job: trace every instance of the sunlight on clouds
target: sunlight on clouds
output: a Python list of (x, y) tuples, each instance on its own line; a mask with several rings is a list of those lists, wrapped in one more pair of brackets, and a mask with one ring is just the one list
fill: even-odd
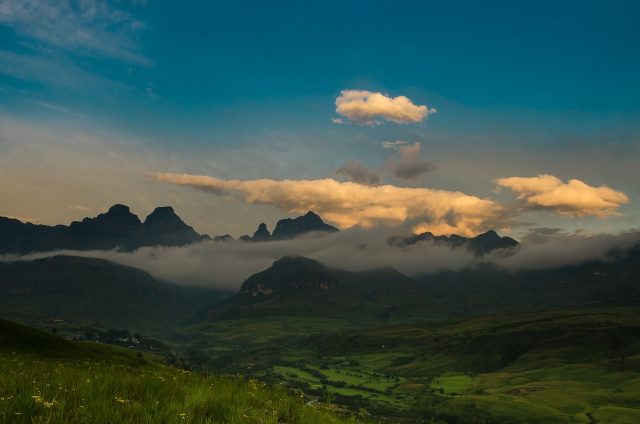
[(496, 179), (495, 183), (500, 187), (508, 188), (517, 194), (519, 199), (526, 201), (526, 206), (553, 211), (559, 214), (577, 217), (592, 215), (601, 218), (614, 215), (619, 215), (618, 208), (630, 201), (624, 192), (614, 190), (606, 186), (593, 187), (577, 179), (572, 179), (565, 183), (553, 175), (542, 174), (535, 177), (515, 177)]
[(408, 98), (404, 96), (389, 97), (379, 92), (374, 92), (363, 90), (342, 90), (340, 96), (335, 100), (336, 108), (336, 113), (345, 117), (354, 122), (367, 125), (372, 125), (379, 124), (376, 118), (383, 118), (388, 121), (401, 124), (416, 123), (422, 122), (428, 115), (436, 112), (436, 108), (430, 108), (424, 105), (416, 105)]
[(411, 220), (419, 219), (429, 223), (432, 227), (442, 229), (444, 234), (474, 235), (486, 229), (489, 222), (494, 219), (503, 212), (503, 206), (491, 200), (484, 199), (458, 192), (424, 188), (409, 188), (386, 185), (372, 187), (350, 182), (340, 182), (333, 179), (307, 180), (278, 180), (266, 179), (242, 181), (238, 180), (225, 180), (207, 176), (167, 173), (154, 173), (150, 176), (158, 181), (187, 186), (219, 195), (227, 194), (240, 196), (246, 203), (271, 205), (291, 213), (303, 213), (309, 210), (313, 210), (327, 220), (343, 228), (358, 226), (368, 228), (378, 224), (396, 226)]

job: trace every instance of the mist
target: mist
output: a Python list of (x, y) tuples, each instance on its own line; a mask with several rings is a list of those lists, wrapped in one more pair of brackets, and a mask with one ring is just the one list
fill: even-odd
[(397, 234), (397, 230), (381, 227), (368, 230), (357, 228), (322, 237), (310, 237), (281, 241), (248, 243), (236, 241), (226, 242), (207, 241), (181, 247), (144, 247), (130, 253), (116, 250), (82, 251), (63, 250), (22, 256), (6, 255), (1, 260), (32, 259), (61, 254), (100, 258), (143, 269), (155, 277), (178, 284), (201, 286), (227, 290), (237, 290), (246, 278), (269, 267), (273, 262), (284, 256), (294, 255), (309, 257), (329, 266), (352, 271), (360, 271), (391, 266), (409, 276), (470, 268), (487, 261), (509, 270), (532, 269), (544, 269), (577, 264), (596, 259), (606, 259), (607, 253), (614, 249), (626, 250), (640, 243), (640, 232), (632, 232), (615, 235), (600, 234), (590, 235), (540, 231), (545, 237), (529, 238), (514, 250), (496, 251), (489, 255), (478, 257), (464, 248), (453, 249), (448, 245), (423, 242), (403, 248), (391, 246), (387, 243), (389, 237)]

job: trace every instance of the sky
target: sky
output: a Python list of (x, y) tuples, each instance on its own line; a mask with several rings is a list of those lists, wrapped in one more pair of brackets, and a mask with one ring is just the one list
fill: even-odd
[(484, 1), (433, 1), (181, 2), (0, 0), (0, 215), (43, 224), (63, 224), (103, 212), (112, 204), (125, 203), (142, 218), (157, 206), (170, 205), (197, 231), (210, 234), (251, 234), (262, 221), (272, 230), (277, 220), (313, 210), (341, 229), (384, 226), (402, 231), (471, 235), (493, 228), (520, 239), (539, 227), (569, 232), (618, 233), (638, 228), (640, 185), (640, 26), (640, 3), (633, 1)]

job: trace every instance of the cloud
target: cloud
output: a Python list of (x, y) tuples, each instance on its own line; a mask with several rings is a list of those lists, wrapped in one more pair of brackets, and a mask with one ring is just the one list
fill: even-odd
[(395, 144), (395, 149), (399, 152), (398, 156), (392, 157), (387, 161), (387, 166), (393, 173), (397, 177), (405, 180), (414, 181), (421, 175), (433, 171), (436, 167), (430, 162), (421, 158), (421, 144), (417, 142), (412, 145)]
[(465, 249), (452, 249), (448, 246), (425, 242), (399, 249), (388, 245), (387, 241), (390, 236), (400, 234), (397, 228), (376, 227), (370, 230), (355, 228), (320, 238), (304, 238), (266, 243), (218, 242), (208, 241), (181, 247), (145, 247), (132, 252), (108, 251), (65, 251), (47, 252), (20, 257), (13, 255), (0, 256), (0, 261), (37, 258), (61, 254), (101, 258), (140, 268), (159, 278), (179, 284), (197, 285), (225, 289), (238, 290), (242, 282), (251, 275), (267, 268), (276, 260), (286, 255), (298, 255), (312, 258), (332, 267), (354, 271), (370, 270), (382, 267), (393, 267), (410, 276), (446, 271), (453, 271), (472, 268), (491, 260), (499, 267), (512, 270), (531, 269), (546, 269), (567, 265), (575, 265), (592, 260), (605, 259), (612, 249), (626, 250), (640, 242), (640, 233), (626, 233), (618, 235), (599, 234), (588, 236), (561, 234), (552, 235), (543, 244), (521, 244), (516, 252), (506, 256), (499, 251), (481, 259)]
[(381, 123), (376, 118), (382, 118), (388, 121), (400, 124), (421, 123), (428, 115), (436, 112), (436, 108), (430, 108), (424, 105), (416, 105), (408, 98), (404, 96), (389, 97), (379, 92), (374, 92), (363, 90), (342, 90), (335, 102), (336, 106), (336, 113), (356, 123), (368, 125), (373, 125)]
[(376, 186), (380, 184), (380, 177), (366, 168), (360, 161), (351, 160), (344, 164), (341, 168), (336, 171), (336, 175), (343, 175), (347, 177), (353, 182), (369, 186)]
[(516, 193), (519, 199), (525, 201), (525, 207), (547, 210), (563, 215), (576, 217), (593, 216), (601, 218), (614, 215), (619, 215), (618, 208), (630, 201), (624, 192), (614, 190), (606, 186), (594, 187), (576, 179), (572, 179), (565, 183), (553, 175), (542, 174), (535, 177), (515, 177), (496, 179), (495, 183), (500, 187), (505, 187)]
[(399, 140), (395, 141), (388, 141), (382, 142), (382, 147), (385, 149), (396, 149), (400, 146), (403, 146), (408, 144), (408, 142)]
[(619, 252), (624, 252), (640, 243), (640, 232), (631, 231), (618, 234), (589, 234), (556, 232), (551, 228), (553, 234), (548, 234), (543, 238), (534, 241), (523, 239), (516, 255), (495, 259), (500, 266), (509, 269), (550, 269), (567, 265), (576, 265), (594, 260), (607, 260), (610, 252), (614, 249)]
[(136, 19), (126, 12), (113, 8), (105, 2), (87, 0), (79, 2), (63, 2), (52, 0), (28, 0), (22, 1), (0, 0), (0, 23), (11, 27), (19, 34), (58, 49), (68, 50), (76, 54), (98, 57), (106, 57), (149, 67), (152, 61), (139, 53), (135, 37), (138, 32), (146, 27), (145, 23)]
[[(356, 228), (319, 238), (303, 238), (265, 243), (221, 242), (207, 241), (181, 247), (145, 247), (132, 252), (110, 251), (64, 251), (46, 252), (19, 257), (23, 259), (31, 259), (59, 254), (101, 258), (142, 269), (161, 279), (180, 284), (205, 286), (226, 289), (237, 290), (246, 278), (269, 267), (274, 261), (284, 256), (297, 255), (312, 258), (333, 267), (354, 271), (361, 271), (388, 266), (392, 266), (409, 275), (420, 273), (459, 269), (473, 265), (476, 258), (464, 249), (451, 250), (448, 246), (438, 246), (428, 243), (422, 243), (402, 249), (389, 246), (386, 240), (398, 230), (378, 227), (371, 230)], [(19, 259), (14, 255), (0, 256), (0, 261)]]
[(307, 180), (274, 180), (270, 179), (248, 180), (225, 180), (207, 176), (170, 173), (151, 173), (151, 178), (163, 182), (191, 187), (218, 195), (238, 196), (247, 203), (272, 205), (282, 210), (293, 213), (303, 213), (309, 210), (313, 210), (327, 220), (343, 228), (349, 228), (354, 226), (371, 227), (378, 224), (396, 226), (411, 220), (419, 220), (423, 222), (423, 228), (444, 228), (443, 224), (452, 232), (462, 235), (474, 235), (482, 231), (503, 212), (503, 207), (496, 202), (459, 192), (424, 188), (410, 188), (387, 185), (371, 187), (351, 182), (340, 182), (333, 179)]

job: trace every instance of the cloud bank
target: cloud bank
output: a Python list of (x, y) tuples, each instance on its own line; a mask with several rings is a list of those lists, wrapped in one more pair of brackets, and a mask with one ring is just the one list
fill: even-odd
[(402, 124), (421, 123), (427, 116), (436, 112), (436, 108), (430, 108), (424, 105), (416, 105), (408, 98), (404, 96), (389, 97), (379, 92), (374, 92), (363, 90), (342, 90), (335, 102), (336, 108), (336, 113), (356, 123), (368, 125), (373, 125), (381, 123), (377, 120), (381, 118), (394, 123)]
[(614, 190), (606, 186), (593, 187), (577, 179), (572, 179), (565, 183), (553, 175), (543, 174), (534, 177), (514, 177), (497, 179), (495, 183), (500, 187), (507, 188), (517, 194), (519, 199), (525, 201), (525, 207), (548, 210), (563, 215), (576, 217), (593, 216), (601, 218), (619, 214), (618, 210), (620, 206), (629, 202), (627, 195), (623, 192)]
[(373, 187), (351, 182), (340, 182), (333, 179), (307, 180), (274, 180), (270, 179), (250, 180), (226, 180), (207, 176), (170, 173), (154, 173), (149, 176), (158, 181), (187, 186), (217, 195), (238, 196), (248, 203), (272, 205), (282, 210), (293, 213), (304, 213), (309, 210), (314, 211), (330, 222), (342, 228), (357, 226), (368, 228), (378, 224), (397, 226), (411, 220), (422, 220), (421, 228), (427, 231), (472, 236), (487, 229), (503, 211), (503, 207), (496, 202), (459, 192), (425, 188), (410, 188), (385, 185)]
[(386, 242), (389, 236), (399, 234), (399, 230), (379, 227), (368, 230), (354, 228), (321, 238), (303, 238), (292, 240), (263, 243), (221, 242), (208, 241), (181, 247), (145, 247), (132, 252), (106, 251), (65, 251), (47, 252), (20, 257), (12, 256), (0, 256), (0, 260), (31, 259), (61, 254), (101, 258), (143, 269), (156, 277), (179, 284), (196, 285), (236, 291), (247, 277), (269, 267), (274, 261), (288, 255), (299, 255), (317, 260), (329, 266), (352, 271), (361, 271), (392, 266), (408, 276), (446, 271), (468, 269), (490, 260), (500, 267), (513, 270), (532, 269), (546, 269), (566, 265), (574, 265), (593, 260), (604, 260), (611, 249), (627, 249), (640, 242), (640, 233), (625, 233), (618, 235), (599, 234), (588, 236), (561, 233), (550, 236), (542, 242), (533, 244), (522, 244), (511, 256), (498, 251), (489, 257), (479, 258), (464, 249), (452, 249), (448, 246), (424, 242), (401, 249), (391, 246)]

